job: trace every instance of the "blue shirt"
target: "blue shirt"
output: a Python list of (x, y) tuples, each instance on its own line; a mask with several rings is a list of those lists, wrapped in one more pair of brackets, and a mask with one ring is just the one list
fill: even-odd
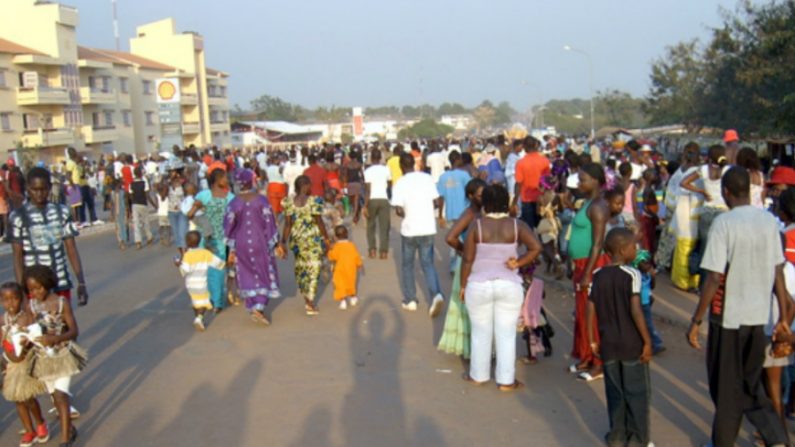
[(466, 184), (471, 180), (471, 176), (465, 171), (461, 169), (453, 169), (442, 174), (437, 184), (437, 189), (440, 196), (444, 199), (445, 207), (445, 220), (452, 221), (458, 219), (469, 205), (465, 191)]
[(651, 294), (652, 290), (651, 286), (652, 278), (650, 274), (641, 272), (641, 304), (644, 306), (650, 305), (651, 301)]

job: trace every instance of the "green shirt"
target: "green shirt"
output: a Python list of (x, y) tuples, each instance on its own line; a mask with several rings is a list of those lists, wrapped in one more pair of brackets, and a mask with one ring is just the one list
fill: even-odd
[(568, 247), (568, 252), (571, 259), (575, 260), (589, 257), (593, 244), (593, 231), (592, 224), (587, 214), (591, 202), (590, 200), (584, 203), (573, 219), (572, 224)]

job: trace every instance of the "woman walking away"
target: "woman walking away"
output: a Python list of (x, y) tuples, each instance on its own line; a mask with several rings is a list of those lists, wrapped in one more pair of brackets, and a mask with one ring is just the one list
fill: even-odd
[(762, 170), (761, 163), (755, 150), (749, 147), (744, 147), (737, 153), (737, 165), (743, 167), (748, 171), (751, 178), (750, 192), (751, 196), (751, 205), (759, 208), (764, 209), (765, 193), (765, 178)]
[[(234, 197), (229, 188), (227, 174), (221, 169), (215, 169), (209, 175), (209, 181), (210, 189), (204, 190), (197, 194), (192, 208), (186, 216), (191, 220), (197, 212), (202, 209), (212, 228), (213, 232), (212, 244), (205, 243), (205, 247), (221, 259), (226, 259), (226, 241), (224, 235), (224, 218), (227, 206)], [(208, 286), (215, 314), (219, 312), (226, 306), (226, 269), (220, 269), (210, 268), (208, 272)]]
[(299, 291), (304, 298), (306, 314), (312, 316), (317, 315), (319, 311), (315, 303), (315, 298), (324, 252), (329, 247), (330, 243), (327, 232), (322, 220), (322, 199), (310, 196), (311, 190), (311, 182), (308, 176), (302, 175), (297, 178), (295, 182), (296, 196), (284, 199), (283, 204), (285, 219), (282, 241), (288, 243), (295, 256), (295, 276)]
[[(594, 270), (606, 264), (607, 258), (602, 251), (606, 225), (609, 219), (608, 205), (602, 197), (602, 188), (607, 182), (601, 165), (590, 163), (581, 167), (579, 173), (580, 180), (578, 188), (586, 200), (573, 219), (568, 247), (569, 256), (573, 263), (574, 270), (573, 279), (575, 294), (575, 323), (572, 356), (580, 361), (570, 366), (569, 371), (577, 374), (580, 379), (590, 381), (602, 378), (602, 361), (591, 351), (586, 326), (586, 312), (588, 296)], [(598, 334), (594, 335), (598, 343)]]
[[(449, 302), (442, 335), (437, 347), (441, 351), (460, 356), (466, 359), (470, 358), (470, 338), (471, 326), (468, 313), (464, 304), (460, 299), (461, 293), (460, 285), (461, 271), (461, 256), (456, 256), (455, 268)], [(469, 181), (465, 188), (465, 193), (470, 204), (456, 221), (446, 238), (447, 244), (459, 254), (463, 253), (467, 230), (472, 222), (481, 217), (483, 189), (486, 185), (485, 181), (477, 178)]]
[(254, 321), (266, 325), (270, 323), (263, 312), (270, 299), (281, 297), (279, 286), (276, 256), (282, 256), (285, 248), (280, 244), (276, 219), (268, 199), (257, 193), (255, 189), (255, 174), (250, 170), (238, 170), (236, 179), (240, 189), (239, 194), (228, 205), (224, 222), (225, 234), (230, 251), (229, 256), (229, 264), (235, 267), (239, 296), (245, 300), (246, 308)]
[(364, 192), (363, 185), (364, 180), (363, 167), (360, 153), (356, 151), (352, 151), (350, 155), (350, 161), (345, 168), (347, 193), (349, 197), (351, 206), (353, 223), (357, 225), (360, 215), (360, 200)]
[[(524, 223), (509, 216), (510, 203), (507, 190), (502, 185), (489, 185), (483, 189), (482, 197), (484, 216), (471, 224), (464, 247), (463, 262), (461, 270), (461, 288), (471, 322), (471, 352), (470, 373), (463, 378), (474, 384), (482, 384), (490, 380), (492, 352), (492, 344), (496, 345), (496, 359), (495, 378), (499, 391), (510, 391), (522, 388), (523, 384), (515, 379), (516, 345), (516, 326), (523, 301), (522, 280), (517, 269), (533, 263), (543, 249), (531, 229)], [(519, 258), (518, 247), (520, 242), (527, 247), (526, 253)]]

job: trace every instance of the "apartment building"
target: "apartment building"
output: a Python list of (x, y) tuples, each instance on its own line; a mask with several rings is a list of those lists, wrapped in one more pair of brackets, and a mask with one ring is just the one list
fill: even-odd
[[(34, 0), (3, 0), (0, 4), (0, 159), (13, 152), (37, 160), (52, 161), (63, 158), (66, 146), (72, 146), (94, 157), (111, 152), (142, 154), (168, 149), (173, 145), (230, 146), (229, 109), (227, 96), (228, 74), (206, 67), (202, 37), (194, 33), (176, 33), (173, 18), (138, 27), (136, 38), (131, 39), (131, 53), (79, 46), (76, 37), (79, 16), (78, 9), (57, 3)], [(179, 103), (174, 105), (174, 95), (161, 95), (157, 88), (164, 84), (172, 85)]]

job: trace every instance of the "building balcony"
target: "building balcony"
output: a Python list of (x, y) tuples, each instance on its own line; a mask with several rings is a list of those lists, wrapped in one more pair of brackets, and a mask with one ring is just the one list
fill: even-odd
[(182, 93), (180, 97), (180, 104), (184, 106), (193, 106), (198, 105), (198, 97), (196, 94), (186, 93)]
[(72, 27), (77, 27), (79, 22), (79, 17), (77, 9), (73, 7), (59, 4), (54, 4), (58, 9), (58, 17), (57, 21), (61, 24)]
[(225, 121), (213, 121), (210, 125), (210, 131), (213, 132), (218, 132), (229, 131), (230, 127), (229, 122)]
[(228, 103), (228, 98), (227, 98), (223, 96), (215, 95), (211, 95), (213, 96), (208, 96), (208, 102), (210, 106), (226, 106)]
[(98, 126), (86, 125), (81, 128), (81, 133), (86, 144), (100, 143), (114, 141), (118, 138), (118, 131), (115, 126)]
[(75, 135), (72, 129), (65, 128), (61, 129), (53, 128), (47, 129), (40, 128), (36, 129), (25, 129), (22, 136), (22, 144), (26, 147), (45, 147), (71, 145), (75, 143)]
[(88, 87), (81, 87), (80, 91), (81, 99), (81, 103), (85, 105), (94, 104), (113, 104), (117, 102), (116, 93), (114, 90), (109, 90), (105, 91)]
[(17, 105), (21, 106), (42, 105), (66, 105), (70, 104), (70, 97), (68, 92), (65, 88), (55, 87), (17, 87)]
[(182, 125), (182, 131), (183, 135), (192, 134), (199, 134), (201, 130), (199, 122), (183, 122)]

